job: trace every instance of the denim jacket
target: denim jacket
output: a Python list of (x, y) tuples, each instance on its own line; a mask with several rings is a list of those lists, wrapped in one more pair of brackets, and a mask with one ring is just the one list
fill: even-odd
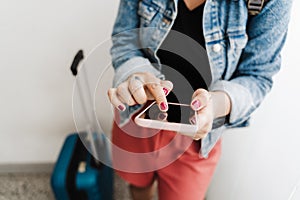
[[(201, 148), (200, 152), (203, 157), (207, 157), (210, 151), (220, 137), (225, 128), (247, 126), (251, 114), (260, 104), (273, 85), (272, 77), (279, 71), (281, 64), (280, 53), (286, 38), (292, 0), (270, 0), (258, 15), (249, 17), (246, 0), (206, 0), (203, 19), (203, 28), (207, 52), (211, 69), (212, 79), (209, 90), (214, 91), (220, 90), (225, 92), (229, 95), (232, 105), (230, 114), (225, 125), (211, 131), (208, 136), (201, 140)], [(156, 53), (162, 42), (170, 30), (176, 17), (178, 0), (120, 0), (120, 4), (112, 35), (113, 45), (111, 49), (112, 61), (115, 72), (113, 87), (116, 87), (134, 73), (139, 72), (150, 72), (160, 78), (164, 78), (160, 71), (161, 67)], [(122, 123), (126, 123), (130, 117), (140, 106), (128, 107), (126, 112), (120, 112)]]

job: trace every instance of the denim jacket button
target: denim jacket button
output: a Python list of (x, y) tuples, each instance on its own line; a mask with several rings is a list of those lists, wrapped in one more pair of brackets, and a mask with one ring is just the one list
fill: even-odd
[(148, 7), (148, 9), (150, 12), (154, 11), (154, 8), (152, 7)]
[(219, 44), (214, 44), (213, 47), (213, 51), (217, 53), (218, 51), (219, 53), (221, 49), (221, 45)]

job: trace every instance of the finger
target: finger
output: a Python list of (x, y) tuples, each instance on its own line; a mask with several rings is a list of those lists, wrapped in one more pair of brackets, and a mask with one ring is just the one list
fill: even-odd
[(198, 129), (198, 130), (195, 134), (193, 138), (194, 140), (198, 140), (203, 138), (207, 136), (206, 135), (209, 133), (210, 127), (210, 126), (208, 123), (206, 124), (202, 127), (200, 128), (202, 129)]
[(202, 138), (203, 138), (211, 131), (212, 127), (212, 121), (210, 115), (207, 114), (207, 107), (204, 108), (197, 112), (197, 122), (198, 130), (194, 138), (198, 139), (199, 137)]
[(133, 76), (129, 77), (128, 82), (128, 87), (131, 93), (135, 93), (134, 92), (142, 87), (143, 87), (144, 83), (143, 76), (137, 75), (131, 75)]
[(199, 110), (207, 105), (210, 99), (210, 94), (207, 90), (203, 89), (197, 89), (194, 93), (192, 97), (191, 106), (192, 109), (197, 111)]
[(147, 88), (150, 92), (156, 101), (159, 106), (159, 109), (162, 111), (167, 111), (168, 109), (168, 107), (165, 93), (162, 86), (160, 84), (160, 80), (155, 77), (147, 77), (146, 82), (146, 84), (145, 82)]
[[(204, 138), (208, 135), (209, 131), (205, 131), (203, 130), (202, 132), (202, 130), (198, 132), (194, 135), (193, 139), (195, 140), (199, 140)], [(210, 129), (210, 127), (208, 124), (207, 127), (204, 128), (208, 130)]]
[(145, 91), (143, 87), (142, 87), (138, 89), (133, 93), (132, 94), (132, 95), (134, 99), (138, 104), (142, 104), (146, 103), (148, 99)]
[(158, 120), (163, 121), (168, 121), (166, 120), (168, 116), (169, 115), (165, 112), (160, 112), (159, 114), (158, 112), (157, 118)]
[(166, 96), (168, 95), (173, 88), (173, 83), (170, 81), (165, 80), (162, 80), (160, 81), (162, 88), (163, 86), (163, 90)]
[(144, 87), (145, 94), (146, 92), (147, 100), (154, 100), (154, 97), (153, 96), (147, 87), (145, 89)]
[(108, 96), (111, 103), (114, 107), (121, 111), (124, 111), (126, 108), (124, 104), (122, 103), (118, 97), (117, 93), (117, 89), (115, 88), (110, 88), (108, 91)]
[(211, 128), (211, 124), (210, 123), (206, 123), (208, 124), (204, 124), (206, 125), (204, 126), (199, 130), (197, 132), (195, 136), (197, 135), (200, 136), (204, 136), (208, 134), (210, 132)]
[(194, 137), (193, 136), (193, 140), (196, 140), (197, 141), (206, 137), (207, 135), (208, 134), (204, 134), (196, 133)]
[(144, 84), (142, 80), (139, 76), (134, 76), (129, 79), (129, 87), (128, 85), (129, 90), (135, 101), (139, 104), (141, 104), (146, 103), (147, 99), (147, 95), (143, 86)]
[(189, 122), (193, 125), (197, 125), (197, 120), (195, 116), (196, 115), (192, 115), (189, 119)]
[(117, 87), (117, 89), (116, 94), (117, 92), (118, 97), (121, 101), (121, 102), (126, 104), (130, 106), (136, 105), (137, 104), (133, 98), (129, 90), (128, 86), (128, 82), (127, 81), (122, 83)]

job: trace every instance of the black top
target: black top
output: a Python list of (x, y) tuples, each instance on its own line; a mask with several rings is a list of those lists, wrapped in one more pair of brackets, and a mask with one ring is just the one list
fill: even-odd
[[(208, 62), (207, 54), (205, 50), (205, 43), (202, 26), (203, 11), (204, 5), (203, 4), (191, 11), (186, 6), (183, 0), (178, 0), (178, 13), (171, 30), (166, 37), (157, 53), (158, 56), (162, 64), (162, 71), (165, 75), (167, 80), (172, 81), (174, 85), (173, 94), (169, 94), (167, 98), (171, 102), (190, 103), (192, 94), (196, 89), (201, 88), (207, 89), (207, 87), (210, 83), (211, 77), (210, 68)], [(203, 79), (202, 76), (210, 76)], [(178, 34), (179, 32), (183, 34)]]

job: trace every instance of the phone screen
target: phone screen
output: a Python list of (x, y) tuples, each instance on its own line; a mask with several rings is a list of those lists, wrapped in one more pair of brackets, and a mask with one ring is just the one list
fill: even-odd
[(195, 113), (196, 112), (192, 110), (189, 105), (185, 105), (181, 104), (180, 105), (171, 103), (167, 103), (169, 108), (167, 112), (161, 112), (157, 104), (155, 103), (149, 108), (145, 111), (145, 119), (148, 119), (162, 121), (177, 123), (186, 124), (192, 124), (190, 123), (190, 119)]

